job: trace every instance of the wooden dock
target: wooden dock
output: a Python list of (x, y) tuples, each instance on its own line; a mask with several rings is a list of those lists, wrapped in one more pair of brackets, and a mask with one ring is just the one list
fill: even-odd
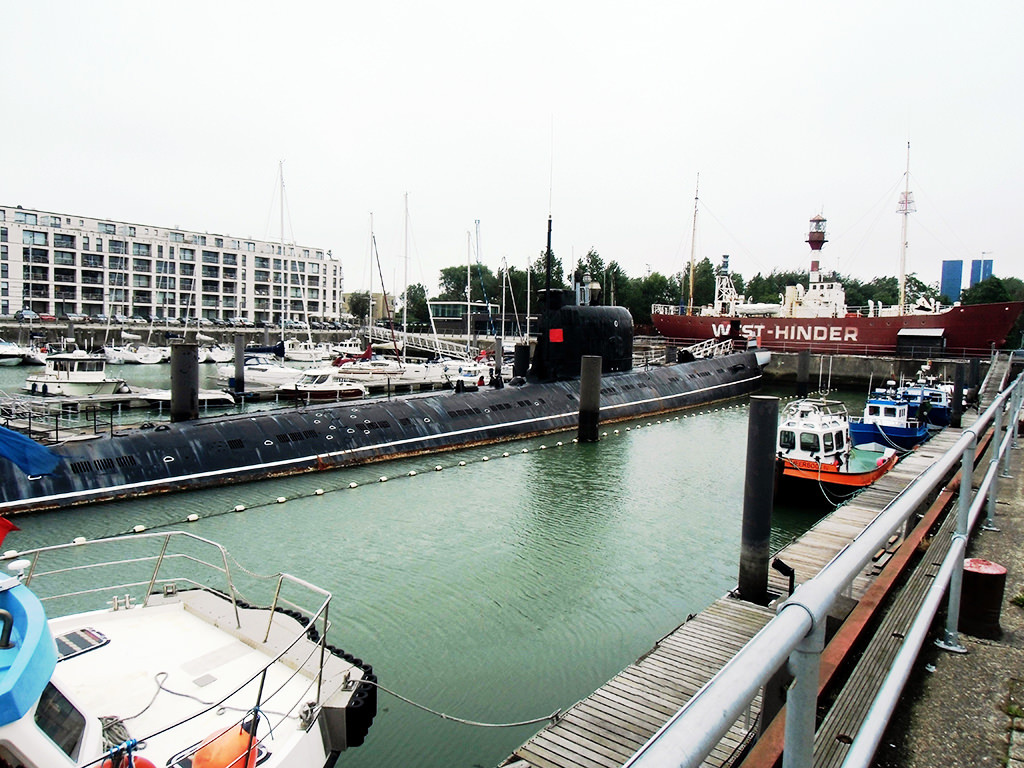
[[(727, 595), (684, 623), (592, 695), (574, 705), (555, 722), (537, 733), (502, 764), (510, 768), (614, 768), (623, 764), (709, 680), (775, 615), (775, 603), (788, 597), (789, 579), (770, 569), (768, 590), (780, 597), (765, 608)], [(948, 428), (903, 460), (879, 481), (818, 522), (813, 528), (776, 554), (778, 558), (795, 569), (797, 585), (813, 577), (858, 535), (881, 511), (958, 440), (962, 430)], [(758, 697), (702, 765), (717, 768), (734, 765), (757, 734), (761, 703)], [(838, 601), (832, 618), (842, 621), (870, 587), (879, 572), (898, 547), (902, 536), (895, 534), (851, 584), (842, 600)], [(835, 726), (842, 731), (845, 722)]]

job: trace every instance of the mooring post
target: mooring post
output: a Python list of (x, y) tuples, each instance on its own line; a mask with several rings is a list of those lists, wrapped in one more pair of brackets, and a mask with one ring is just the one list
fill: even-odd
[(578, 436), (578, 442), (597, 442), (600, 416), (600, 398), (602, 363), (602, 357), (586, 355), (581, 358), (580, 396), (579, 401)]
[(750, 398), (744, 490), (739, 577), (738, 589), (742, 599), (762, 605), (768, 604), (768, 572), (770, 552), (770, 541), (775, 472), (775, 443), (778, 425), (778, 397), (755, 395)]
[(242, 334), (236, 334), (234, 340), (234, 391), (240, 393), (245, 392), (244, 369), (244, 360), (245, 338)]
[(530, 361), (530, 344), (516, 344), (514, 349), (513, 370), (513, 377), (525, 377), (528, 373)]
[(797, 361), (797, 374), (796, 393), (797, 397), (806, 397), (809, 390), (810, 360), (810, 349), (799, 350)]
[[(963, 400), (965, 384), (965, 367), (963, 363), (957, 363), (955, 367), (954, 380), (954, 386), (950, 411), (950, 426), (957, 428), (962, 427)], [(980, 392), (979, 394), (979, 408), (980, 406)]]
[(171, 384), (170, 415), (171, 423), (198, 419), (198, 397), (199, 381), (198, 358), (198, 343), (179, 340), (174, 340), (171, 344)]

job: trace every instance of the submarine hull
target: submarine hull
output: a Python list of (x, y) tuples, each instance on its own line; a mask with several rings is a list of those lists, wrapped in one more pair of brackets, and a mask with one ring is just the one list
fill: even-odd
[[(234, 415), (122, 430), (90, 439), (68, 442), (50, 448), (63, 459), (51, 475), (25, 476), (12, 462), (0, 462), (0, 514), (14, 514), (144, 495), (216, 486), (299, 473), (333, 469), (568, 430), (578, 427), (579, 380), (566, 380), (482, 389), (475, 392), (434, 394), (393, 400), (311, 405), (293, 410)], [(684, 409), (747, 394), (760, 386), (761, 370), (754, 352), (744, 351), (715, 358), (644, 370), (606, 374), (601, 380), (600, 421), (606, 423)]]

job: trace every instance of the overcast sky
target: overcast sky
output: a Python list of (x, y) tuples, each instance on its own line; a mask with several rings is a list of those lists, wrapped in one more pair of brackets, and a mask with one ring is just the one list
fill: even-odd
[(405, 275), (403, 195), (409, 198), (409, 279), (435, 290), (439, 268), (464, 262), (479, 219), (481, 261), (496, 270), (504, 259), (519, 269), (544, 249), (548, 212), (554, 216), (554, 252), (569, 264), (592, 248), (633, 275), (678, 272), (690, 259), (696, 181), (701, 178), (695, 256), (716, 261), (726, 252), (743, 276), (808, 266), (807, 221), (820, 212), (829, 220), (823, 267), (865, 279), (898, 273), (901, 217), (896, 213), (910, 144), (910, 185), (919, 211), (909, 218), (908, 271), (937, 284), (942, 259), (993, 258), (997, 275), (1024, 275), (1020, 253), (1021, 181), (1024, 176), (1021, 37), (1024, 8), (1019, 2), (594, 2), (190, 2), (1, 2), (4, 154), (0, 198), (4, 204), (242, 237), (279, 239), (278, 163), (284, 162), (285, 240), (331, 251), (343, 261), (347, 291), (368, 287), (371, 219), (386, 283), (400, 290)]

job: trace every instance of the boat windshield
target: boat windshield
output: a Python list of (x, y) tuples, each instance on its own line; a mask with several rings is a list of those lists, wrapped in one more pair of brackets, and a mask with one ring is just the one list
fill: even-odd
[(800, 432), (800, 446), (801, 450), (809, 452), (816, 452), (820, 450), (820, 444), (819, 437), (816, 433)]

